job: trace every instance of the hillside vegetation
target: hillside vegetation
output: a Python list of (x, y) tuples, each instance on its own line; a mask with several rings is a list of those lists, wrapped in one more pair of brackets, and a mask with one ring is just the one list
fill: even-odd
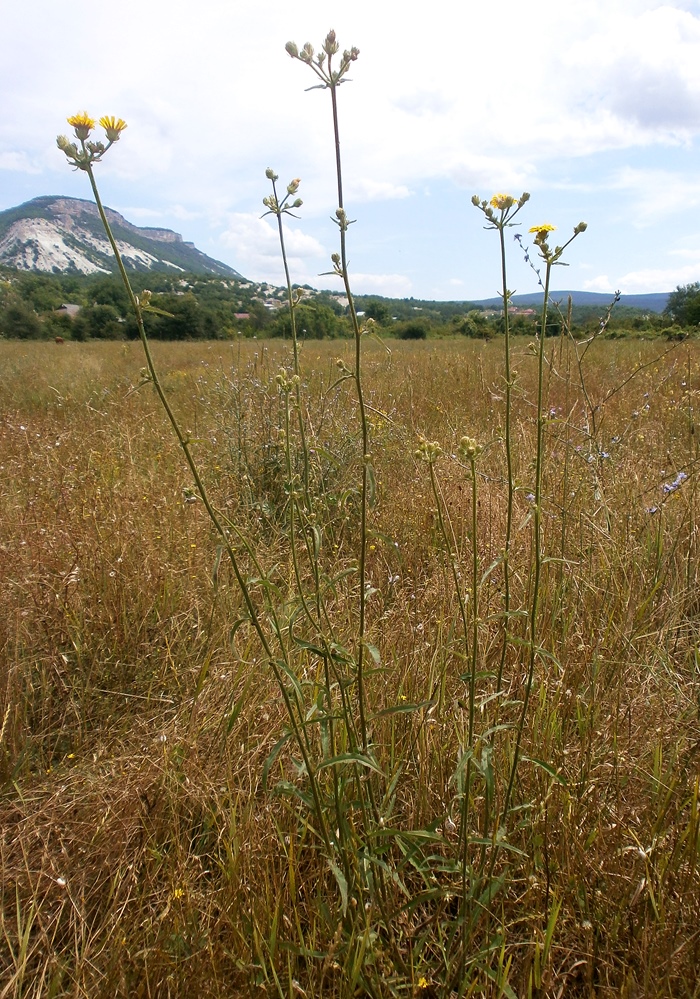
[[(0, 336), (12, 339), (137, 339), (138, 332), (125, 290), (118, 276), (47, 275), (0, 269)], [(154, 292), (153, 304), (173, 317), (148, 316), (146, 321), (148, 334), (155, 339), (227, 339), (238, 336), (282, 337), (291, 335), (286, 290), (267, 284), (209, 275), (175, 275), (151, 272), (134, 274), (132, 279), (136, 292), (147, 288)], [(487, 339), (502, 332), (503, 324), (499, 310), (482, 308), (470, 302), (437, 302), (414, 299), (390, 299), (379, 296), (355, 296), (356, 305), (365, 320), (372, 320), (380, 334), (407, 339), (457, 335)], [(659, 314), (617, 305), (605, 327), (608, 335), (652, 336), (662, 332), (671, 335), (694, 332), (698, 322), (700, 302), (700, 289), (689, 286), (690, 291), (680, 288), (670, 297), (667, 312)], [(296, 319), (301, 339), (319, 339), (351, 336), (345, 298), (336, 292), (319, 291), (306, 285)], [(570, 317), (572, 334), (584, 336), (598, 329), (607, 309), (588, 305), (571, 307), (564, 301), (551, 313), (548, 334), (557, 335)], [(515, 334), (534, 335), (536, 319), (535, 309), (514, 308), (510, 327)], [(64, 304), (80, 305), (80, 314), (73, 319), (59, 311)]]

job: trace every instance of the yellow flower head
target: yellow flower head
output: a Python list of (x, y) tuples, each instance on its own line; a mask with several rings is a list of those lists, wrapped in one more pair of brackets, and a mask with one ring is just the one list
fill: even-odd
[(547, 233), (555, 231), (556, 227), (547, 223), (542, 224), (531, 227), (528, 231), (531, 233), (536, 233), (542, 238), (546, 238)]
[(86, 111), (82, 111), (72, 116), (67, 119), (68, 124), (72, 126), (75, 130), (76, 136), (83, 141), (89, 136), (90, 132), (95, 126), (95, 120), (90, 117)]
[(517, 199), (507, 194), (499, 193), (493, 196), (490, 201), (490, 205), (498, 210), (505, 211), (517, 203)]
[(429, 988), (429, 984), (425, 977), (421, 976), (418, 981), (417, 985), (419, 989), (426, 990)]
[(118, 140), (122, 131), (127, 127), (127, 123), (123, 119), (112, 116), (103, 116), (99, 121), (100, 126), (105, 130), (108, 141), (112, 143)]

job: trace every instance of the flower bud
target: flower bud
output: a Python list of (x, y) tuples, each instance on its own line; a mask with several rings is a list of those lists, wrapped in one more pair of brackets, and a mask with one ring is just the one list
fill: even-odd
[(75, 159), (78, 155), (78, 151), (76, 145), (70, 141), (65, 135), (59, 135), (57, 138), (57, 145), (66, 155), (66, 156)]
[(299, 53), (297, 45), (292, 41), (288, 41), (285, 46), (287, 53), (293, 58), (299, 58)]
[(276, 181), (278, 179), (278, 175), (274, 172), (272, 168), (267, 168), (265, 172), (266, 178), (272, 181)]
[(287, 187), (287, 193), (291, 195), (296, 193), (300, 185), (300, 178), (296, 178), (291, 181)]
[(324, 51), (330, 56), (334, 54), (339, 50), (339, 46), (336, 40), (336, 34), (334, 30), (331, 30), (326, 37), (323, 46)]

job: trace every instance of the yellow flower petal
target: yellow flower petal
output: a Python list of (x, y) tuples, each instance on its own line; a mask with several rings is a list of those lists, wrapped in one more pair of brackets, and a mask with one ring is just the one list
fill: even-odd
[(83, 141), (89, 136), (90, 132), (95, 127), (95, 120), (90, 117), (86, 111), (82, 111), (66, 119), (68, 123), (75, 129), (76, 136)]
[(68, 124), (75, 128), (84, 127), (91, 129), (95, 127), (95, 120), (90, 117), (86, 111), (84, 111), (72, 116), (67, 119)]
[(99, 123), (106, 133), (107, 138), (110, 142), (114, 142), (118, 140), (122, 131), (129, 126), (123, 119), (112, 116), (103, 116), (99, 121)]
[(490, 205), (494, 208), (501, 210), (506, 210), (516, 204), (517, 200), (512, 195), (501, 193), (497, 193), (490, 199)]

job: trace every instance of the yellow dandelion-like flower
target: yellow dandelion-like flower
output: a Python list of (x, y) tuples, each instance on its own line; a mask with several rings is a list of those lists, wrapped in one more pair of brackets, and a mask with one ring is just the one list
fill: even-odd
[(504, 211), (511, 207), (517, 203), (517, 199), (516, 199), (510, 195), (502, 193), (497, 193), (490, 199), (490, 205), (494, 208)]
[(429, 984), (427, 980), (424, 976), (421, 976), (418, 981), (417, 986), (420, 989), (425, 990), (429, 988)]
[(84, 111), (67, 118), (67, 123), (73, 127), (78, 138), (84, 141), (89, 136), (90, 132), (95, 126), (95, 120), (90, 117), (86, 111)]
[(123, 119), (112, 116), (103, 116), (99, 121), (100, 126), (105, 130), (108, 141), (113, 142), (118, 141), (123, 130), (128, 127), (126, 122)]
[(545, 224), (537, 225), (532, 227), (528, 230), (530, 233), (545, 234), (555, 231), (557, 227), (547, 223), (543, 223)]

